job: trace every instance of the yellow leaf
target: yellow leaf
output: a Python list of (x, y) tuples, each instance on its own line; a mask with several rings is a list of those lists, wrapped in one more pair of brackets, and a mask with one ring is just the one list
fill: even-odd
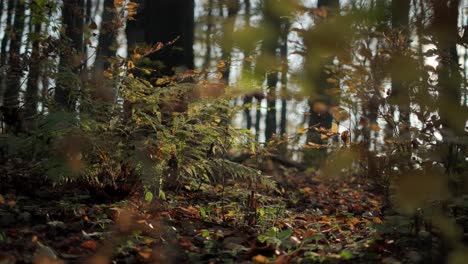
[(252, 261), (256, 263), (269, 263), (269, 259), (266, 257), (262, 255), (256, 255), (256, 256), (252, 258)]
[(147, 260), (151, 258), (152, 253), (152, 249), (148, 248), (146, 248), (138, 252), (138, 253), (143, 259)]
[(111, 79), (113, 76), (112, 72), (108, 70), (105, 70), (103, 74), (106, 78)]
[(138, 7), (139, 4), (138, 4), (134, 2), (129, 2), (127, 5), (127, 7), (131, 8), (135, 8)]
[(122, 8), (124, 3), (124, 0), (114, 0), (114, 4), (115, 8)]
[(298, 129), (298, 134), (303, 134), (307, 132), (307, 129), (306, 129), (302, 127)]
[(220, 60), (217, 65), (218, 68), (224, 68), (226, 65), (224, 61), (222, 60)]
[(334, 133), (338, 133), (339, 128), (337, 123), (332, 123), (331, 132)]
[(135, 65), (133, 61), (129, 60), (127, 63), (127, 66), (129, 70), (130, 70), (136, 67), (135, 66)]

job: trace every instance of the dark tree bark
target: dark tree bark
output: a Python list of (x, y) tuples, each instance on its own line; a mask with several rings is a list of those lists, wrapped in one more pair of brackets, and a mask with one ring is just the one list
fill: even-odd
[(392, 0), (391, 11), (392, 9), (392, 28), (399, 37), (405, 38), (406, 42), (399, 46), (398, 50), (393, 54), (391, 74), (392, 82), (392, 93), (389, 101), (394, 105), (398, 107), (399, 115), (399, 119), (401, 126), (400, 135), (409, 140), (410, 104), (410, 93), (408, 85), (408, 74), (404, 69), (403, 71), (405, 65), (409, 65), (411, 59), (404, 54), (404, 51), (409, 48), (409, 14), (411, 5), (410, 0)]
[[(245, 95), (243, 102), (244, 108), (244, 112), (246, 119), (246, 128), (250, 130), (252, 127), (253, 122), (252, 121), (252, 117), (251, 112), (253, 97), (252, 95)], [(250, 27), (251, 9), (251, 5), (250, 0), (244, 0), (244, 27), (248, 28)], [(252, 65), (250, 61), (251, 60), (244, 59), (243, 64), (242, 73), (245, 75), (251, 75), (252, 69), (251, 70)], [(243, 49), (244, 58), (248, 58), (251, 54), (251, 50), (245, 49)]]
[[(7, 50), (8, 43), (10, 38), (9, 36), (13, 33), (12, 30), (12, 25), (11, 25), (14, 14), (14, 7), (15, 1), (13, 0), (8, 0), (7, 5), (7, 15), (5, 23), (5, 31), (2, 39), (0, 45), (0, 67), (3, 67), (7, 62), (8, 55)], [(4, 70), (0, 70), (0, 101), (3, 102), (3, 98), (6, 84), (5, 77), (6, 77), (6, 73)]]
[(438, 78), (439, 94), (438, 100), (439, 112), (443, 126), (447, 136), (460, 136), (464, 134), (465, 124), (467, 116), (466, 111), (461, 105), (461, 84), (462, 78), (459, 65), (459, 58), (457, 50), (457, 43), (459, 40), (458, 30), (459, 0), (432, 0), (433, 10), (432, 31), (436, 40), (436, 44), (439, 54)]
[[(307, 136), (307, 141), (317, 144), (323, 144), (320, 133), (315, 130), (315, 128), (321, 128), (330, 129), (332, 125), (332, 115), (328, 112), (328, 107), (333, 104), (337, 104), (329, 94), (330, 89), (334, 88), (334, 86), (326, 80), (331, 77), (331, 74), (325, 71), (325, 66), (331, 64), (333, 61), (333, 57), (322, 58), (318, 51), (315, 50), (314, 43), (306, 43), (305, 42), (307, 50), (311, 52), (306, 58), (305, 65), (306, 70), (309, 77), (309, 81), (315, 89), (315, 91), (309, 101), (309, 124), (308, 122), (309, 130)], [(322, 0), (317, 3), (317, 8), (327, 8), (332, 15), (339, 7), (339, 0)], [(319, 70), (316, 69), (314, 65), (319, 65)], [(318, 39), (312, 39), (311, 41), (322, 41)], [(320, 27), (320, 20), (317, 26)]]
[[(213, 20), (213, 16), (212, 12), (213, 10), (214, 0), (209, 0), (208, 2), (206, 20), (207, 18), (207, 27), (205, 37), (205, 56), (203, 65), (203, 69), (206, 70), (208, 69), (211, 62), (212, 44), (212, 38)], [(205, 75), (205, 79), (207, 77), (208, 73), (208, 71), (206, 71)]]
[(4, 66), (7, 61), (8, 56), (6, 51), (7, 51), (8, 42), (10, 39), (10, 35), (14, 34), (13, 33), (12, 30), (12, 26), (11, 24), (13, 19), (14, 13), (15, 0), (8, 0), (7, 7), (7, 16), (5, 24), (5, 30), (4, 35), (1, 42), (0, 57), (0, 66)]
[(282, 29), (281, 36), (281, 40), (282, 42), (280, 50), (280, 54), (282, 62), (281, 81), (281, 109), (280, 130), (280, 134), (283, 135), (287, 133), (287, 101), (286, 99), (288, 91), (287, 92), (288, 78), (288, 68), (289, 70), (288, 63), (288, 40), (289, 26), (290, 28), (289, 21), (283, 19)]
[(0, 15), (0, 21), (2, 21), (3, 12), (4, 6), (4, 0), (0, 0), (0, 12), (1, 10)]
[(227, 84), (229, 83), (231, 59), (231, 55), (233, 46), (233, 35), (235, 27), (235, 22), (237, 18), (237, 14), (240, 9), (240, 4), (239, 0), (223, 0), (222, 3), (227, 6), (228, 16), (224, 21), (223, 28), (223, 36), (221, 46), (222, 55), (222, 59), (226, 64), (225, 68), (223, 72), (223, 81)]
[[(33, 119), (37, 113), (38, 108), (39, 94), (39, 86), (41, 55), (40, 46), (41, 23), (37, 22), (31, 26), (34, 36), (32, 43), (32, 49), (31, 56), (29, 64), (29, 72), (26, 91), (25, 96), (25, 119), (29, 121)], [(33, 5), (32, 12), (39, 12), (36, 8), (35, 10)]]
[(194, 0), (138, 0), (134, 2), (139, 4), (138, 12), (134, 20), (128, 21), (126, 31), (129, 50), (129, 55), (137, 43), (146, 43), (152, 45), (161, 42), (165, 44), (177, 40), (173, 44), (151, 55), (150, 58), (154, 61), (160, 61), (164, 66), (161, 70), (162, 74), (170, 75), (174, 73), (174, 67), (180, 67), (190, 69), (194, 69), (194, 55), (193, 51), (194, 35)]
[(96, 58), (94, 67), (98, 71), (103, 71), (110, 66), (108, 59), (115, 55), (115, 51), (111, 48), (114, 42), (117, 32), (116, 33), (117, 27), (113, 24), (113, 20), (115, 13), (115, 8), (112, 0), (104, 0), (104, 9), (102, 15), (102, 21), (98, 41), (98, 47), (96, 51)]
[(65, 43), (69, 43), (69, 48), (64, 50), (60, 55), (59, 72), (59, 76), (57, 79), (57, 85), (55, 89), (55, 100), (61, 110), (74, 111), (76, 106), (77, 94), (79, 92), (81, 79), (79, 75), (84, 65), (84, 44), (83, 37), (84, 15), (84, 0), (63, 0), (62, 15), (65, 28), (65, 35), (61, 37)]
[[(114, 56), (116, 52), (113, 46), (116, 39), (118, 29), (113, 20), (116, 12), (113, 0), (104, 0), (104, 9), (102, 15), (102, 21), (99, 34), (98, 45), (96, 52), (96, 58), (92, 72), (92, 78), (89, 82), (93, 85), (92, 92), (92, 99), (108, 103), (113, 103), (115, 100), (115, 92), (113, 82), (105, 78), (104, 71), (110, 67), (110, 63), (109, 59)], [(110, 108), (106, 108), (106, 110), (110, 110)]]
[(21, 83), (21, 78), (23, 75), (23, 64), (21, 56), (20, 51), (22, 44), (22, 38), (24, 30), (25, 24), (25, 5), (23, 1), (18, 1), (15, 8), (15, 18), (13, 24), (13, 31), (11, 35), (9, 50), (9, 68), (7, 73), (6, 88), (4, 96), (4, 106), (11, 109), (19, 109), (19, 94)]
[(183, 67), (190, 69), (194, 69), (194, 54), (193, 50), (194, 36), (194, 0), (151, 0), (146, 2), (146, 6), (144, 10), (144, 38), (147, 43), (154, 44), (158, 42), (167, 43), (177, 39), (177, 41), (171, 46), (166, 48), (160, 52), (153, 54), (152, 59), (161, 61), (165, 66), (165, 73), (171, 73), (174, 67)]
[(279, 1), (270, 1), (268, 2), (264, 2), (262, 8), (264, 25), (263, 26), (266, 32), (261, 45), (261, 52), (259, 64), (257, 71), (261, 70), (261, 75), (266, 74), (267, 94), (267, 109), (265, 133), (265, 140), (267, 141), (272, 138), (273, 135), (277, 133), (276, 104), (277, 93), (276, 89), (278, 81), (278, 72), (276, 68), (278, 64), (277, 50), (281, 44), (279, 43), (281, 32), (281, 19), (280, 14), (276, 8), (278, 7)]

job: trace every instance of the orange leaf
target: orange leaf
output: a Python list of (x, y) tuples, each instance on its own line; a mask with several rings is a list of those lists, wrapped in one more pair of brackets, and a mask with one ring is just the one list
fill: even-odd
[(381, 224), (383, 223), (381, 219), (377, 217), (374, 217), (373, 220), (374, 223)]
[(88, 240), (84, 241), (81, 245), (81, 247), (87, 249), (95, 251), (97, 247), (97, 245), (95, 241), (91, 240)]
[(152, 249), (148, 248), (146, 248), (141, 250), (137, 253), (144, 259), (147, 260), (151, 258), (152, 253)]
[(269, 263), (269, 259), (266, 257), (262, 255), (256, 255), (256, 256), (252, 258), (252, 261), (256, 263)]

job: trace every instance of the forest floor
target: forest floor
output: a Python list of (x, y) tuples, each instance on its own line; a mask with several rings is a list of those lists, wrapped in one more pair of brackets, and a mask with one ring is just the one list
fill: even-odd
[(187, 186), (183, 187), (176, 193), (166, 193), (166, 200), (154, 199), (151, 203), (136, 197), (113, 203), (96, 204), (88, 195), (68, 194), (59, 198), (45, 197), (41, 199), (7, 193), (0, 193), (0, 263), (110, 263), (111, 258), (117, 263), (325, 263), (424, 263), (425, 254), (420, 249), (430, 247), (432, 238), (415, 238), (411, 231), (410, 222), (405, 223), (407, 228), (394, 228), (386, 223), (397, 216), (382, 215), (383, 198), (371, 185), (355, 178), (326, 179), (292, 171), (285, 171), (278, 178), (278, 190), (273, 192), (254, 192), (234, 182), (225, 187), (202, 185), (196, 191)]

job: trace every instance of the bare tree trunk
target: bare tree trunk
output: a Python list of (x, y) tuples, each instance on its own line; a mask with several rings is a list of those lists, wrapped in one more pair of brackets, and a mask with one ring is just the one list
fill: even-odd
[(57, 79), (57, 85), (55, 91), (55, 101), (62, 110), (70, 111), (71, 112), (75, 110), (78, 92), (79, 92), (81, 84), (80, 72), (84, 65), (84, 46), (83, 37), (84, 15), (84, 0), (63, 0), (62, 16), (64, 25), (66, 26), (65, 33), (63, 37), (64, 41), (70, 41), (70, 48), (62, 53), (60, 57), (59, 70), (59, 76)]
[(212, 40), (211, 35), (212, 37), (213, 21), (213, 16), (212, 12), (213, 10), (214, 0), (210, 0), (208, 1), (207, 12), (207, 27), (205, 37), (205, 45), (206, 47), (205, 52), (205, 56), (203, 66), (203, 70), (206, 70), (205, 78), (207, 77), (208, 71), (209, 66), (211, 62), (212, 44)]
[(15, 0), (8, 0), (7, 7), (7, 16), (5, 24), (5, 30), (3, 38), (1, 42), (0, 57), (0, 66), (1, 66), (5, 65), (8, 56), (6, 50), (7, 50), (8, 42), (10, 39), (10, 35), (12, 35), (13, 34), (12, 29), (12, 22), (14, 14), (14, 12)]
[(280, 134), (283, 135), (287, 133), (287, 99), (286, 101), (288, 90), (287, 92), (288, 82), (288, 69), (289, 71), (288, 62), (288, 40), (289, 26), (290, 28), (289, 22), (285, 19), (283, 19), (281, 38), (282, 38), (282, 44), (280, 52), (282, 62), (281, 81), (281, 109), (280, 130)]
[[(29, 72), (26, 91), (25, 96), (25, 118), (28, 122), (33, 120), (37, 113), (38, 108), (39, 94), (39, 89), (40, 67), (41, 62), (40, 55), (41, 57), (40, 44), (40, 40), (41, 28), (42, 24), (36, 21), (32, 28), (36, 38), (33, 39), (31, 57), (29, 65)], [(32, 12), (40, 12), (36, 9), (32, 8)], [(30, 124), (28, 127), (31, 128)]]
[(278, 75), (278, 71), (276, 70), (277, 64), (271, 65), (273, 61), (277, 61), (277, 50), (279, 46), (281, 19), (277, 9), (276, 11), (274, 1), (263, 3), (263, 13), (264, 27), (267, 32), (262, 42), (261, 49), (260, 65), (262, 73), (266, 73), (267, 91), (267, 111), (265, 133), (265, 138), (267, 142), (277, 132), (276, 107)]
[[(243, 104), (244, 108), (244, 112), (246, 119), (246, 128), (250, 130), (252, 127), (253, 122), (252, 121), (252, 117), (251, 113), (253, 97), (253, 96), (248, 94), (244, 96)], [(251, 60), (246, 58), (251, 55), (251, 50), (247, 49), (243, 49), (244, 58), (242, 72), (245, 75), (251, 75), (252, 69), (251, 70), (252, 65), (250, 61)], [(248, 28), (250, 27), (251, 9), (251, 5), (250, 0), (244, 0), (244, 27)]]
[[(118, 28), (114, 23), (113, 19), (115, 15), (116, 11), (113, 0), (104, 0), (104, 6), (102, 16), (102, 21), (99, 34), (98, 45), (96, 52), (96, 58), (92, 72), (92, 78), (89, 82), (93, 84), (92, 95), (92, 100), (99, 100), (108, 104), (112, 104), (115, 100), (115, 91), (112, 82), (108, 80), (104, 77), (104, 71), (110, 67), (109, 59), (115, 55), (116, 51), (112, 48), (116, 38)], [(110, 111), (110, 106), (105, 109)]]
[(237, 18), (237, 14), (240, 9), (240, 5), (239, 0), (223, 0), (223, 2), (227, 7), (228, 15), (224, 22), (223, 29), (223, 37), (221, 45), (222, 55), (222, 59), (226, 65), (223, 74), (223, 81), (227, 84), (229, 83), (231, 59), (231, 55), (233, 46), (233, 35), (235, 27), (235, 22)]
[[(336, 104), (328, 93), (329, 89), (335, 88), (326, 80), (332, 76), (325, 71), (325, 66), (333, 62), (333, 57), (324, 58), (320, 58), (320, 56), (314, 56), (310, 55), (306, 60), (306, 69), (310, 79), (311, 85), (315, 88), (315, 92), (309, 102), (309, 131), (307, 135), (307, 141), (317, 144), (323, 144), (320, 133), (314, 129), (321, 127), (327, 129), (331, 128), (333, 119), (331, 114), (329, 113), (328, 108), (332, 104)], [(326, 8), (330, 10), (332, 14), (339, 8), (339, 1), (335, 0), (319, 0), (317, 6), (319, 8)], [(318, 55), (317, 51), (313, 51), (314, 47), (314, 43), (308, 43), (307, 49), (312, 49), (312, 54)], [(320, 65), (320, 69), (318, 72), (313, 65)], [(322, 41), (318, 39), (313, 40), (314, 41)]]
[(467, 116), (466, 112), (461, 105), (461, 84), (462, 78), (458, 62), (459, 57), (457, 51), (457, 43), (459, 38), (458, 31), (459, 0), (445, 1), (447, 0), (433, 0), (433, 16), (432, 27), (437, 43), (440, 61), (440, 65), (438, 69), (439, 99), (438, 103), (441, 120), (444, 127), (445, 133), (447, 137), (456, 136), (460, 136), (464, 134), (465, 124)]
[(395, 54), (393, 54), (392, 63), (393, 67), (391, 72), (392, 84), (392, 93), (390, 98), (390, 102), (398, 107), (400, 128), (400, 136), (406, 139), (410, 139), (409, 131), (410, 121), (410, 93), (408, 85), (409, 80), (406, 71), (402, 70), (401, 65), (408, 65), (408, 60), (411, 60), (404, 53), (406, 49), (408, 49), (410, 35), (409, 34), (409, 15), (411, 3), (410, 0), (392, 0), (392, 29), (394, 30), (395, 34), (406, 39), (406, 43), (399, 47)]
[(163, 73), (170, 74), (174, 71), (174, 67), (182, 67), (188, 69), (194, 69), (194, 54), (193, 50), (194, 36), (194, 0), (150, 0), (146, 2), (144, 10), (144, 18), (145, 42), (152, 44), (159, 42), (167, 43), (177, 39), (177, 40), (172, 46), (165, 49), (152, 55), (151, 59), (161, 61), (165, 66)]
[(21, 79), (23, 75), (23, 64), (21, 56), (20, 51), (22, 44), (22, 40), (25, 24), (25, 5), (23, 1), (18, 1), (15, 8), (15, 19), (13, 23), (13, 31), (11, 37), (9, 53), (9, 69), (7, 73), (7, 84), (5, 93), (4, 98), (4, 106), (11, 109), (19, 109), (19, 94), (21, 83)]

